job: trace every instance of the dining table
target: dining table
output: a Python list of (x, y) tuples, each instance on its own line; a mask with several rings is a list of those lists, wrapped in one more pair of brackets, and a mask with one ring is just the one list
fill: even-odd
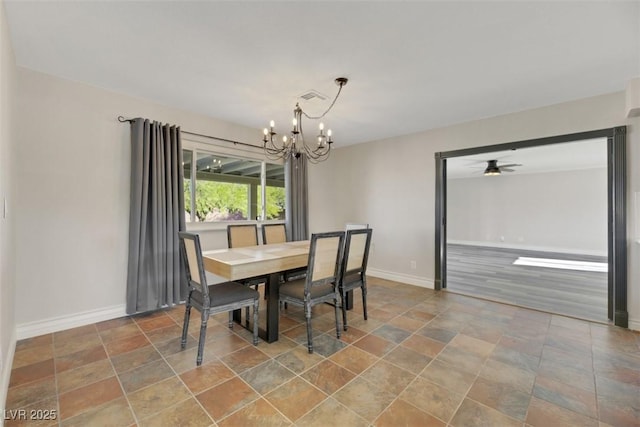
[(305, 267), (308, 262), (310, 240), (234, 248), (203, 251), (203, 262), (205, 270), (230, 281), (262, 276), (266, 277), (266, 326), (259, 328), (259, 334), (262, 339), (270, 343), (278, 340), (279, 320), (279, 289), (281, 273), (288, 270)]
[[(277, 341), (279, 332), (279, 293), (280, 279), (283, 272), (308, 266), (308, 261), (310, 244), (310, 240), (304, 240), (272, 244), (203, 251), (203, 262), (205, 270), (216, 275), (231, 281), (262, 276), (266, 277), (266, 325), (259, 327), (259, 336), (268, 343)], [(352, 303), (351, 294), (347, 299), (347, 309), (351, 309)], [(233, 315), (235, 320), (240, 324), (240, 310)]]

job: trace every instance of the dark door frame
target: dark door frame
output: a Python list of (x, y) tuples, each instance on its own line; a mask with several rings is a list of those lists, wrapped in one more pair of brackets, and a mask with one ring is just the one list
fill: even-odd
[(608, 317), (617, 326), (628, 328), (627, 293), (626, 181), (626, 126), (611, 128), (514, 142), (435, 153), (436, 190), (435, 209), (435, 289), (439, 290), (447, 288), (446, 273), (446, 251), (447, 233), (446, 224), (447, 176), (446, 167), (448, 158), (533, 147), (607, 137), (608, 213)]

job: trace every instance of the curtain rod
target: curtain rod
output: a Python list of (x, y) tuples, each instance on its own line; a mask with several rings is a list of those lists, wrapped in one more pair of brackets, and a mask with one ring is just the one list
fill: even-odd
[[(186, 131), (181, 129), (181, 132), (187, 134), (213, 139), (234, 144), (235, 145), (241, 145), (260, 149), (260, 146), (238, 141), (228, 139), (214, 136), (197, 133)], [(122, 116), (118, 116), (117, 118), (119, 122), (124, 123), (126, 122), (131, 123), (135, 120), (133, 119), (127, 119)]]

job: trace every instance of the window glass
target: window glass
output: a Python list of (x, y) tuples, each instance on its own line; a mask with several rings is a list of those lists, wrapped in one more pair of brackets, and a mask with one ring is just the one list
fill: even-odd
[[(185, 216), (188, 222), (213, 222), (251, 220), (262, 219), (263, 210), (267, 220), (285, 219), (284, 165), (271, 164), (255, 160), (245, 159), (196, 150), (184, 150), (183, 152), (185, 204)], [(262, 179), (266, 181), (266, 194), (264, 207), (262, 197)], [(265, 176), (261, 176), (264, 166)], [(195, 176), (195, 185), (191, 182)]]

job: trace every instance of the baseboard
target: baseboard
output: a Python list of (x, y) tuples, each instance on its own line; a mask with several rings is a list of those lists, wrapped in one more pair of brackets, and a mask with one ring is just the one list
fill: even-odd
[(635, 319), (629, 318), (628, 323), (628, 328), (632, 330), (639, 331), (640, 331), (640, 319)]
[(46, 334), (60, 331), (120, 317), (126, 316), (126, 309), (125, 305), (118, 305), (109, 307), (57, 317), (45, 319), (33, 322), (17, 325), (17, 339), (20, 340)]
[(370, 276), (393, 281), (409, 284), (430, 289), (434, 289), (434, 283), (432, 280), (426, 279), (422, 277), (400, 273), (387, 271), (371, 268), (367, 268), (367, 275)]
[(513, 243), (478, 241), (472, 241), (448, 239), (446, 243), (473, 246), (481, 246), (495, 248), (500, 248), (520, 250), (544, 252), (551, 252), (567, 254), (583, 255), (594, 256), (607, 257), (608, 255), (606, 251), (586, 250), (571, 248), (566, 248), (550, 247), (529, 245)]
[[(17, 340), (15, 330), (14, 331), (10, 339), (9, 346), (3, 360), (1, 376), (0, 377), (0, 411), (6, 407), (6, 401), (7, 395), (10, 379), (11, 373), (11, 369), (15, 352), (16, 344)], [(4, 425), (4, 417), (0, 417), (0, 426)]]

